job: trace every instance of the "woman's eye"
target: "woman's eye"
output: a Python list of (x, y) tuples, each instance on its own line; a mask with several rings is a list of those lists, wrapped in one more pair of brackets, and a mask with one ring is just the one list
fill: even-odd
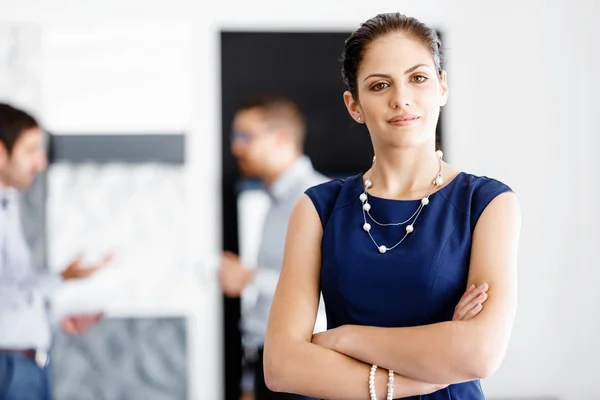
[(413, 81), (417, 82), (418, 83), (423, 83), (427, 81), (428, 79), (428, 78), (422, 75), (417, 75), (413, 76)]
[(388, 87), (389, 85), (388, 83), (384, 82), (380, 82), (372, 86), (371, 90), (378, 91), (382, 90)]

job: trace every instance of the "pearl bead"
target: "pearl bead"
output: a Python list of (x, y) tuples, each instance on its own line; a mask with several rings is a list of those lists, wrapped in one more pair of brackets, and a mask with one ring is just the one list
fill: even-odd
[(360, 202), (365, 202), (367, 199), (367, 195), (364, 193), (362, 193), (359, 197), (359, 199), (362, 201)]
[(369, 212), (371, 208), (371, 205), (369, 203), (365, 203), (363, 206), (364, 211)]
[(443, 184), (444, 181), (443, 181), (442, 177), (437, 177), (435, 180), (435, 185), (439, 186)]
[(441, 150), (437, 150), (436, 152), (436, 156), (440, 159), (444, 158), (443, 157), (443, 152)]
[(406, 231), (407, 233), (411, 233), (415, 230), (414, 229), (413, 225), (410, 225), (406, 226)]
[(382, 245), (380, 247), (379, 245), (379, 250), (381, 254), (382, 254), (386, 253), (387, 249), (386, 246)]
[(423, 198), (421, 201), (421, 202), (423, 206), (427, 206), (429, 204), (429, 200), (426, 196), (426, 198)]
[(363, 229), (367, 232), (369, 232), (371, 229), (371, 225), (369, 223), (365, 223), (363, 226)]
[(371, 180), (366, 180), (365, 182), (365, 186), (366, 188), (370, 188), (372, 185), (372, 184)]

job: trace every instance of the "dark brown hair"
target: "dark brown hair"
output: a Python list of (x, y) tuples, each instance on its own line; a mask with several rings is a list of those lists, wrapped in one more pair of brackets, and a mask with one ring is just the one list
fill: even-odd
[(261, 94), (246, 99), (236, 107), (236, 112), (254, 109), (259, 109), (262, 113), (265, 120), (274, 125), (280, 125), (284, 124), (293, 128), (296, 141), (299, 148), (303, 149), (306, 126), (306, 123), (304, 115), (298, 103), (286, 96), (278, 94)]
[(23, 111), (4, 103), (0, 103), (0, 142), (2, 142), (10, 155), (21, 134), (25, 131), (39, 126), (34, 117)]
[(358, 100), (358, 92), (356, 82), (358, 71), (363, 59), (365, 53), (370, 43), (380, 37), (393, 32), (400, 32), (409, 35), (420, 42), (430, 50), (438, 75), (442, 72), (443, 63), (441, 51), (441, 41), (435, 31), (415, 18), (406, 16), (399, 13), (388, 13), (378, 15), (361, 24), (359, 28), (351, 34), (346, 41), (342, 55), (342, 78), (347, 87), (347, 90), (351, 92), (354, 98)]

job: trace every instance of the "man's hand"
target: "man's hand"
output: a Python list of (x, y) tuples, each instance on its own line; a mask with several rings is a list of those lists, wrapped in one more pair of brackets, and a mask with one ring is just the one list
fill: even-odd
[(94, 325), (104, 316), (101, 312), (97, 314), (85, 315), (79, 315), (66, 317), (62, 319), (61, 323), (63, 331), (71, 335), (79, 335), (84, 333), (90, 328)]
[(251, 269), (244, 266), (237, 255), (231, 252), (224, 252), (221, 259), (221, 266), (219, 272), (219, 282), (224, 293), (229, 297), (239, 297), (247, 284), (252, 278), (256, 272), (256, 269)]
[(99, 270), (103, 268), (113, 260), (114, 256), (113, 254), (109, 254), (97, 265), (86, 266), (82, 264), (81, 258), (78, 258), (71, 263), (61, 274), (63, 280), (67, 281), (73, 279), (87, 278), (95, 273)]

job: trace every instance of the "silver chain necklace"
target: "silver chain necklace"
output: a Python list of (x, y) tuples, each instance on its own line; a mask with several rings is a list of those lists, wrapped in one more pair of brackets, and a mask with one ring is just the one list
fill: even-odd
[[(360, 194), (359, 198), (362, 203), (362, 210), (364, 223), (362, 228), (369, 236), (380, 253), (383, 254), (390, 250), (392, 250), (405, 240), (408, 235), (414, 232), (414, 225), (421, 213), (424, 207), (429, 204), (429, 198), (436, 188), (443, 184), (442, 174), (443, 170), (443, 165), (442, 160), (443, 154), (441, 150), (437, 150), (436, 155), (439, 161), (439, 171), (433, 181), (429, 192), (425, 197), (421, 199), (420, 203), (415, 212), (405, 221), (392, 223), (381, 223), (374, 219), (370, 212), (372, 207), (368, 200), (368, 189), (372, 187), (372, 181), (368, 178), (364, 183), (364, 191)], [(399, 226), (407, 224), (405, 229), (405, 233), (401, 240), (391, 247), (387, 247), (384, 245), (379, 245), (373, 237), (371, 233), (372, 226), (367, 221), (367, 214), (371, 221), (378, 225), (383, 227), (392, 226)], [(375, 164), (376, 159), (374, 156), (373, 160), (373, 164)]]

